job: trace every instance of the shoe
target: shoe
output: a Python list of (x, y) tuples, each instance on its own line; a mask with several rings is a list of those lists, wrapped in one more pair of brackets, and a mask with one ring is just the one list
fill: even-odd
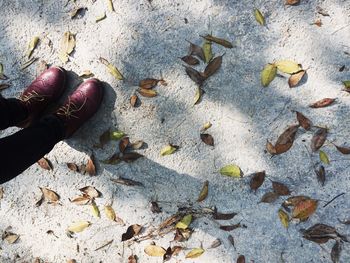
[(97, 79), (89, 79), (81, 84), (67, 99), (64, 103), (54, 114), (56, 116), (63, 122), (64, 128), (65, 138), (69, 138), (90, 118), (96, 113), (101, 104), (103, 97), (104, 92), (102, 83)]
[(28, 114), (26, 119), (15, 126), (25, 128), (31, 125), (51, 103), (58, 100), (63, 93), (65, 89), (66, 72), (63, 68), (55, 67), (51, 67), (46, 70), (39, 76), (24, 90), (19, 99), (19, 103), (24, 107)]

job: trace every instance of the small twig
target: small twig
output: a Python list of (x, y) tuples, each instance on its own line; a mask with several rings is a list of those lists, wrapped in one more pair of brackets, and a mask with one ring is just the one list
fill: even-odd
[(111, 244), (114, 240), (113, 239), (109, 241), (105, 244), (100, 247), (95, 249), (94, 251), (97, 251)]
[(336, 196), (325, 204), (323, 207), (324, 208), (327, 206), (336, 199), (341, 196), (345, 194), (346, 193), (342, 193)]

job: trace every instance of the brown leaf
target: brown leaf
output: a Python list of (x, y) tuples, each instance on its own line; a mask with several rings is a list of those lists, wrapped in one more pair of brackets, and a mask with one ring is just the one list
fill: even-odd
[(317, 19), (313, 24), (319, 27), (321, 27), (323, 23), (322, 23), (321, 19)]
[(78, 7), (72, 10), (70, 15), (71, 17), (71, 19), (73, 19), (77, 17), (78, 16), (79, 16), (83, 15), (84, 11), (88, 8), (82, 7)]
[(45, 198), (46, 199), (51, 202), (57, 202), (60, 198), (58, 194), (54, 191), (44, 187), (45, 188), (40, 188), (40, 189), (42, 192)]
[(73, 163), (66, 163), (67, 167), (71, 170), (75, 172), (79, 172), (79, 168), (77, 164)]
[(205, 58), (204, 53), (202, 47), (201, 47), (190, 42), (188, 43), (190, 43), (189, 54), (187, 55), (194, 55), (198, 57), (203, 61), (205, 61)]
[(320, 149), (323, 145), (327, 137), (328, 130), (325, 128), (319, 128), (315, 133), (312, 138), (311, 141), (311, 148), (313, 152), (315, 152)]
[(137, 95), (135, 94), (131, 96), (130, 99), (130, 103), (132, 107), (137, 107), (137, 106), (139, 103), (139, 99)]
[(260, 202), (267, 203), (272, 203), (280, 196), (277, 193), (273, 192), (268, 192), (264, 194), (261, 199)]
[(226, 231), (231, 231), (241, 227), (245, 227), (243, 226), (239, 223), (238, 224), (230, 225), (222, 225), (221, 224), (220, 229)]
[(149, 97), (149, 98), (157, 96), (157, 92), (155, 90), (149, 89), (140, 88), (137, 90), (140, 95), (144, 97)]
[(222, 57), (224, 56), (218, 56), (210, 61), (208, 65), (206, 67), (204, 71), (204, 76), (207, 78), (213, 75), (221, 66), (222, 62)]
[(146, 78), (148, 79), (144, 79), (140, 81), (139, 86), (140, 88), (145, 89), (151, 89), (153, 88), (158, 84), (159, 80), (151, 78)]
[(234, 248), (235, 248), (235, 244), (234, 239), (232, 235), (229, 235), (228, 238), (229, 241)]
[(44, 158), (42, 158), (38, 161), (37, 162), (39, 166), (43, 169), (47, 170), (51, 171), (49, 170), (53, 170), (53, 168), (52, 164), (48, 159), (43, 157)]
[(190, 55), (188, 55), (183, 57), (180, 59), (189, 65), (193, 66), (194, 65), (198, 65), (200, 63), (199, 60), (194, 57)]
[(203, 142), (208, 145), (213, 146), (214, 146), (214, 141), (213, 137), (209, 134), (200, 134), (200, 137)]
[(137, 263), (137, 256), (135, 255), (130, 255), (128, 258), (128, 263)]
[(311, 227), (306, 230), (302, 231), (303, 234), (303, 238), (315, 242), (319, 244), (323, 244), (327, 242), (329, 239), (333, 239), (337, 238), (338, 234), (335, 228), (334, 227), (323, 224), (318, 223)]
[(261, 172), (254, 173), (250, 181), (250, 189), (256, 191), (263, 183), (265, 179), (266, 174), (265, 171), (261, 171)]
[(203, 185), (202, 189), (197, 200), (197, 202), (201, 202), (201, 201), (205, 200), (206, 196), (207, 198), (208, 192), (209, 181), (206, 180)]
[(140, 154), (135, 152), (130, 152), (132, 153), (124, 153), (122, 157), (120, 157), (121, 160), (126, 162), (129, 163), (133, 162), (138, 159), (144, 156)]
[(350, 147), (340, 146), (338, 146), (334, 144), (334, 145), (337, 149), (337, 150), (343, 154), (348, 155), (346, 154), (350, 154)]
[(121, 162), (121, 160), (119, 154), (115, 154), (117, 153), (114, 154), (107, 159), (102, 161), (103, 163), (108, 164), (114, 165), (115, 164), (119, 164), (117, 163)]
[(121, 139), (119, 143), (119, 151), (122, 153), (126, 152), (125, 151), (129, 145), (130, 141), (129, 142), (129, 137), (125, 137)]
[(269, 153), (273, 155), (277, 155), (283, 153), (287, 151), (292, 147), (299, 125), (293, 125), (289, 127), (278, 137), (278, 138), (275, 145), (273, 146), (268, 140), (267, 143), (266, 148)]
[(85, 170), (90, 176), (95, 176), (96, 174), (96, 170), (94, 162), (94, 156), (92, 155), (88, 160), (86, 165)]
[(290, 197), (283, 202), (283, 205), (284, 207), (289, 206), (294, 206), (298, 204), (298, 203), (306, 200), (310, 200), (310, 197), (306, 196), (293, 196), (291, 197)]
[(151, 209), (152, 213), (161, 213), (162, 211), (157, 202), (153, 201), (151, 203)]
[(194, 230), (188, 229), (178, 229), (177, 227), (176, 232), (174, 237), (174, 241), (181, 242), (187, 241), (190, 238), (193, 231)]
[(342, 242), (340, 241), (338, 239), (332, 248), (331, 253), (331, 258), (333, 263), (339, 263), (341, 251), (342, 251)]
[(79, 189), (79, 190), (87, 195), (91, 198), (97, 198), (101, 196), (102, 195), (101, 192), (98, 191), (95, 187), (91, 186), (86, 186), (84, 187)]
[(217, 212), (217, 210), (215, 207), (213, 215), (213, 219), (218, 220), (229, 220), (233, 218), (238, 214), (234, 212), (230, 213), (223, 213)]
[(185, 70), (187, 74), (198, 86), (202, 86), (203, 82), (205, 81), (205, 77), (204, 76), (203, 77), (201, 73), (194, 69), (190, 67), (186, 66), (185, 65)]
[(296, 204), (293, 210), (292, 215), (293, 218), (297, 218), (303, 221), (307, 220), (316, 210), (318, 205), (318, 201), (313, 199), (307, 199), (309, 200), (301, 201)]
[(317, 169), (319, 170), (315, 169), (315, 174), (316, 172), (318, 182), (320, 182), (323, 187), (326, 179), (325, 174), (325, 170), (324, 166), (320, 165), (319, 169)]
[(169, 246), (166, 251), (166, 252), (163, 256), (163, 262), (170, 260), (172, 256), (172, 250), (170, 246)]
[(296, 110), (297, 119), (299, 123), (299, 125), (305, 129), (306, 130), (310, 130), (312, 125), (312, 123), (310, 119), (309, 119), (301, 113), (297, 111)]
[(305, 70), (301, 70), (301, 71), (295, 73), (290, 76), (288, 82), (290, 88), (292, 88), (298, 85), (304, 76), (306, 72)]
[(165, 219), (159, 226), (159, 230), (161, 230), (170, 226), (178, 222), (183, 217), (182, 215), (177, 213), (178, 214), (175, 214)]
[(286, 5), (298, 5), (300, 2), (300, 0), (286, 0)]
[(309, 105), (309, 107), (313, 108), (317, 108), (326, 107), (330, 105), (334, 102), (335, 102), (336, 99), (334, 98), (325, 98), (323, 99), (322, 99), (316, 102)]
[(267, 140), (266, 146), (266, 150), (272, 155), (278, 154), (277, 153), (276, 149), (272, 143)]
[(273, 181), (272, 184), (274, 192), (281, 196), (286, 195), (290, 195), (291, 192), (290, 192), (289, 188), (285, 185), (281, 183)]
[(137, 224), (135, 224), (130, 226), (129, 226), (126, 232), (122, 234), (122, 241), (125, 241), (130, 239), (139, 234), (142, 229), (142, 226)]
[(222, 244), (220, 239), (219, 238), (215, 240), (214, 240), (211, 245), (210, 248), (214, 248), (218, 247)]
[(216, 37), (213, 36), (208, 34), (209, 35), (204, 36), (200, 36), (207, 40), (218, 44), (223, 46), (227, 48), (233, 48), (233, 47), (232, 43), (224, 39)]
[(130, 179), (125, 178), (120, 176), (120, 177), (116, 179), (112, 178), (110, 179), (112, 182), (128, 186), (142, 186), (144, 185), (140, 182)]
[(111, 132), (109, 128), (108, 130), (107, 130), (100, 135), (99, 140), (99, 144), (97, 145), (94, 145), (99, 148), (103, 148), (105, 144), (107, 144), (110, 140), (110, 136)]
[(77, 205), (84, 205), (88, 204), (91, 200), (91, 198), (89, 196), (85, 195), (81, 196), (79, 196), (71, 200), (70, 198), (69, 201)]
[(245, 256), (244, 255), (240, 255), (237, 259), (237, 263), (245, 263), (246, 261), (245, 260)]

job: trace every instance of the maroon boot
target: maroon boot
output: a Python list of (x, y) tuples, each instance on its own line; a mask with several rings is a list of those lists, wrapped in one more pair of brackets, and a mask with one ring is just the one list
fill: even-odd
[(30, 126), (49, 105), (54, 102), (57, 101), (64, 91), (65, 89), (65, 85), (66, 73), (64, 69), (57, 67), (51, 67), (46, 70), (31, 83), (24, 91), (21, 95), (19, 99), (20, 103), (24, 106), (28, 114), (28, 116), (25, 120), (15, 126), (23, 128)]
[(98, 109), (101, 104), (103, 97), (104, 92), (102, 83), (97, 79), (89, 79), (81, 84), (67, 99), (61, 107), (54, 114), (63, 121), (65, 132), (65, 138), (68, 138), (72, 136), (74, 132), (78, 130), (89, 118), (93, 116)]

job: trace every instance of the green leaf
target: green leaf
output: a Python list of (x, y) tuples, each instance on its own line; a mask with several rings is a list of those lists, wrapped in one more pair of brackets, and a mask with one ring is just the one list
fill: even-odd
[(28, 46), (27, 57), (30, 58), (34, 50), (39, 42), (39, 38), (40, 37), (36, 36), (29, 42)]
[(266, 87), (272, 82), (276, 75), (277, 71), (277, 67), (273, 64), (266, 64), (264, 68), (261, 73), (261, 82), (264, 87)]
[(322, 162), (328, 165), (329, 163), (330, 165), (330, 161), (327, 155), (324, 151), (320, 150), (319, 153), (319, 157)]
[(254, 15), (256, 20), (260, 25), (264, 26), (265, 22), (265, 19), (263, 15), (259, 9), (255, 9), (254, 11)]
[(125, 136), (126, 134), (123, 132), (118, 130), (116, 131), (111, 131), (110, 134), (110, 140), (119, 140)]
[(221, 175), (225, 175), (227, 176), (239, 178), (242, 177), (243, 174), (239, 166), (235, 165), (226, 165), (220, 169), (220, 173)]
[[(343, 81), (344, 87), (345, 85), (345, 90), (350, 91), (350, 80), (346, 80), (348, 81)], [(1, 69), (0, 72), (1, 74)]]
[(277, 61), (275, 64), (279, 70), (283, 72), (288, 74), (292, 74), (300, 71), (301, 70), (302, 70), (301, 66), (297, 63), (293, 61), (287, 60), (279, 60), (281, 61)]
[(191, 250), (186, 256), (186, 258), (196, 258), (202, 255), (205, 251), (204, 249), (200, 248), (195, 248)]
[(175, 227), (181, 229), (187, 229), (190, 224), (192, 221), (192, 216), (190, 213), (189, 215), (185, 215), (176, 225)]
[(160, 151), (161, 156), (169, 155), (175, 152), (178, 148), (178, 146), (170, 145), (170, 144), (166, 146), (161, 150), (161, 153)]
[(204, 54), (206, 64), (207, 63), (209, 63), (209, 61), (213, 58), (212, 49), (212, 43), (209, 41), (205, 41), (202, 47)]

